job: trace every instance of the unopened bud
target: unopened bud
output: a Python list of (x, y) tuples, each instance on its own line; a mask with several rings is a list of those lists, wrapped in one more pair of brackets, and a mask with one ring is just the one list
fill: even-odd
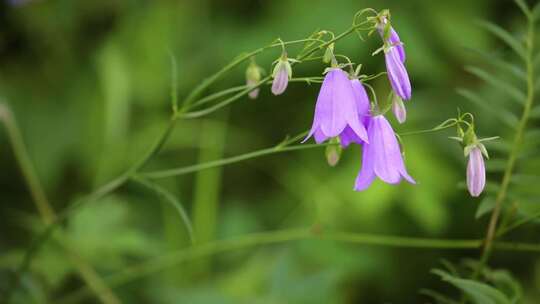
[(333, 167), (337, 165), (340, 159), (342, 152), (342, 148), (340, 144), (339, 143), (339, 139), (338, 137), (334, 137), (329, 141), (329, 145), (327, 146), (325, 150), (325, 154), (327, 161), (328, 164)]
[(285, 53), (284, 53), (275, 66), (273, 72), (272, 77), (274, 78), (271, 90), (274, 95), (279, 95), (283, 93), (286, 89), (288, 85), (289, 80), (292, 76), (292, 69), (288, 59)]
[(257, 86), (259, 83), (261, 79), (261, 69), (256, 63), (253, 59), (246, 70), (246, 84), (248, 88), (252, 88), (254, 89), (250, 91), (248, 95), (251, 99), (255, 99), (258, 97), (259, 89)]

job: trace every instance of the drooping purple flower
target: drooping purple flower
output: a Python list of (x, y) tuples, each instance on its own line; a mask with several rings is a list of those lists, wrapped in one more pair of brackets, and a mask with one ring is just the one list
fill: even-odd
[(394, 92), (404, 100), (409, 100), (411, 97), (411, 86), (408, 74), (405, 67), (405, 53), (404, 48), (397, 32), (390, 26), (388, 39), (385, 40), (384, 30), (388, 21), (384, 18), (382, 23), (379, 26), (379, 32), (386, 46), (385, 53), (385, 58), (388, 77)]
[[(361, 82), (357, 79), (352, 79), (351, 82), (355, 99), (355, 102), (360, 121), (364, 126), (367, 126), (369, 116), (370, 108), (370, 103), (368, 95), (364, 87)], [(340, 135), (340, 143), (343, 147), (347, 147), (350, 143), (354, 143), (361, 144), (364, 142), (350, 127), (346, 127), (344, 131)]]
[(404, 100), (410, 100), (412, 92), (411, 85), (408, 74), (405, 68), (404, 63), (400, 59), (398, 50), (396, 46), (392, 46), (385, 54), (385, 58), (387, 73), (392, 87), (394, 92), (400, 97)]
[(363, 144), (363, 148), (362, 167), (356, 179), (355, 186), (355, 191), (362, 191), (368, 188), (377, 175), (382, 181), (391, 184), (398, 184), (402, 178), (415, 185), (415, 180), (407, 173), (398, 142), (395, 134), (391, 126), (382, 114), (369, 118), (368, 135), (371, 142)]
[(280, 59), (276, 65), (273, 71), (273, 76), (274, 80), (273, 81), (271, 90), (274, 95), (279, 95), (283, 93), (286, 89), (288, 85), (289, 80), (292, 76), (292, 69), (290, 63), (286, 57)]
[(397, 121), (401, 124), (405, 122), (406, 120), (406, 116), (407, 114), (405, 106), (403, 102), (399, 96), (394, 96), (392, 104), (392, 111)]
[(344, 71), (338, 68), (332, 68), (326, 75), (321, 87), (315, 108), (315, 112), (312, 127), (304, 142), (312, 136), (314, 136), (316, 142), (321, 143), (329, 138), (336, 137), (343, 133), (348, 128), (357, 137), (366, 142), (369, 140), (365, 126), (361, 122), (355, 95), (351, 82)]
[(482, 192), (485, 186), (485, 166), (484, 161), (480, 147), (476, 146), (470, 150), (469, 155), (469, 160), (467, 168), (467, 185), (469, 193), (474, 197), (478, 197)]

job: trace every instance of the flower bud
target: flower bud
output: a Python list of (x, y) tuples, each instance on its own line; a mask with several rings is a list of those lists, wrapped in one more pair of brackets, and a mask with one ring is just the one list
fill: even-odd
[(395, 117), (397, 121), (401, 124), (405, 122), (406, 120), (406, 109), (404, 104), (402, 100), (399, 96), (395, 95), (394, 94), (392, 105), (392, 110)]
[(465, 148), (466, 152), (465, 153), (469, 155), (469, 160), (467, 168), (467, 185), (470, 195), (474, 197), (478, 197), (482, 192), (485, 186), (485, 167), (482, 150), (485, 150), (485, 148), (479, 147), (483, 144), (477, 144), (473, 146), (468, 146)]
[(250, 91), (248, 95), (251, 99), (255, 99), (258, 97), (259, 89), (257, 86), (261, 79), (261, 68), (256, 64), (254, 60), (252, 60), (248, 67), (246, 71), (246, 84), (248, 88), (252, 88), (254, 89)]
[(327, 146), (325, 150), (325, 154), (327, 161), (328, 164), (333, 167), (336, 166), (340, 159), (342, 151), (342, 147), (339, 143), (339, 139), (338, 137), (334, 137), (329, 141), (329, 145)]
[(328, 64), (328, 63), (332, 62), (331, 61), (334, 57), (334, 43), (330, 43), (332, 44), (329, 44), (325, 51), (324, 55), (323, 56), (323, 62)]
[(285, 53), (278, 61), (273, 71), (272, 77), (274, 78), (271, 90), (274, 95), (279, 95), (283, 93), (286, 89), (288, 85), (289, 80), (292, 76), (292, 69), (290, 64)]

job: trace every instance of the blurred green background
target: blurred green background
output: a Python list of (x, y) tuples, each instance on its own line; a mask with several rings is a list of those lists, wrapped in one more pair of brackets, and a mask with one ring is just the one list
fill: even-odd
[[(482, 64), (471, 48), (504, 54), (503, 45), (475, 24), (475, 20), (488, 19), (503, 27), (520, 30), (523, 21), (519, 11), (510, 0), (399, 1), (237, 0), (129, 1), (35, 1), (20, 5), (0, 4), (0, 97), (9, 103), (18, 121), (37, 173), (55, 210), (62, 210), (77, 198), (118, 175), (140, 158), (158, 137), (170, 115), (171, 52), (176, 56), (180, 101), (199, 82), (241, 53), (261, 47), (279, 37), (286, 41), (304, 38), (319, 28), (339, 33), (349, 27), (355, 12), (366, 7), (391, 9), (394, 26), (405, 43), (408, 68), (413, 85), (413, 98), (408, 106), (408, 122), (401, 126), (392, 120), (397, 132), (430, 128), (456, 114), (456, 108), (475, 112), (482, 136), (504, 136), (498, 123), (454, 93), (457, 86), (482, 91), (484, 83), (464, 71), (465, 64)], [(366, 192), (358, 193), (351, 190), (360, 164), (360, 150), (356, 147), (346, 150), (337, 168), (327, 166), (322, 148), (269, 156), (195, 174), (159, 180), (159, 184), (173, 193), (190, 213), (198, 242), (234, 237), (248, 233), (314, 225), (329, 230), (447, 238), (482, 238), (487, 219), (474, 219), (480, 199), (471, 199), (459, 183), (464, 180), (465, 164), (460, 147), (447, 139), (453, 132), (403, 138), (408, 170), (420, 184), (392, 186), (377, 182)], [(444, 258), (456, 262), (463, 258), (478, 258), (478, 251), (445, 251), (384, 248), (315, 241), (300, 241), (229, 252), (176, 265), (129, 281), (113, 290), (126, 303), (429, 303), (418, 291), (424, 287), (450, 293), (456, 292), (428, 272)], [(178, 167), (269, 147), (310, 127), (319, 84), (291, 83), (285, 94), (275, 98), (266, 86), (256, 101), (245, 98), (203, 119), (179, 122), (165, 148), (144, 170)], [(104, 277), (143, 261), (189, 246), (187, 232), (172, 207), (139, 186), (129, 183), (113, 194), (82, 208), (66, 223), (64, 231), (72, 247)], [(10, 272), (41, 226), (4, 131), (0, 133), (0, 288), (6, 288)], [(14, 299), (19, 303), (52, 303), (85, 284), (58, 244), (49, 241), (37, 256)], [(495, 253), (493, 266), (510, 269), (522, 284), (531, 303), (540, 298), (540, 260), (529, 254)], [(337, 43), (336, 50), (364, 66), (363, 71), (374, 74), (384, 69), (383, 57), (369, 55), (381, 44), (376, 36), (363, 42), (353, 35)], [(244, 83), (244, 64), (211, 87), (207, 93)], [(325, 66), (320, 62), (311, 62), (295, 67), (294, 76), (320, 76)], [(257, 56), (257, 62), (269, 73), (271, 62), (280, 55), (278, 49)], [(381, 95), (389, 89), (386, 77), (372, 83)], [(533, 230), (526, 230), (517, 237), (538, 239)], [(99, 301), (91, 295), (83, 303)]]

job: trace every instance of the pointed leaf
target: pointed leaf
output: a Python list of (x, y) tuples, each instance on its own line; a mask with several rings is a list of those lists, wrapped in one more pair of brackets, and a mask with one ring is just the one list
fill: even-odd
[(472, 280), (468, 279), (464, 279), (453, 276), (441, 270), (434, 269), (436, 270), (432, 270), (433, 273), (441, 277), (442, 280), (447, 282), (453, 285), (464, 292), (470, 298), (473, 303), (480, 304), (512, 304), (512, 303), (505, 294), (493, 287), (487, 284)]
[(506, 110), (502, 109), (497, 109), (483, 100), (475, 93), (469, 90), (465, 89), (458, 89), (457, 93), (466, 98), (489, 113), (493, 116), (499, 118), (503, 122), (513, 129), (518, 125), (519, 121), (517, 117), (512, 113)]
[(514, 36), (504, 29), (497, 25), (493, 23), (485, 21), (480, 21), (479, 24), (491, 33), (496, 36), (504, 42), (516, 52), (522, 59), (526, 59), (526, 53), (522, 43), (519, 42)]
[(503, 80), (497, 78), (491, 73), (485, 71), (477, 67), (469, 66), (464, 69), (474, 75), (485, 81), (494, 87), (511, 97), (513, 101), (520, 105), (524, 104), (526, 100), (526, 95), (520, 90), (509, 83)]
[(161, 198), (166, 202), (170, 204), (178, 213), (180, 218), (185, 226), (188, 233), (191, 241), (194, 241), (193, 227), (190, 219), (182, 204), (175, 198), (173, 194), (168, 191), (160, 186), (148, 180), (137, 176), (132, 178), (136, 182), (148, 189), (156, 193), (157, 196)]
[(525, 2), (523, 1), (525, 0), (515, 0), (515, 1), (519, 8), (520, 8), (527, 18), (531, 18), (531, 12), (529, 8)]
[(536, 19), (540, 18), (540, 2), (539, 2), (533, 7), (531, 17), (532, 15), (533, 20), (538, 20)]
[(451, 299), (448, 297), (442, 294), (432, 290), (426, 289), (422, 289), (418, 292), (421, 294), (431, 298), (438, 304), (459, 304), (459, 302)]
[(508, 62), (499, 57), (480, 50), (474, 49), (469, 47), (468, 50), (475, 53), (487, 63), (493, 66), (501, 69), (512, 74), (521, 80), (526, 81), (527, 77), (525, 72), (523, 68), (518, 65)]

